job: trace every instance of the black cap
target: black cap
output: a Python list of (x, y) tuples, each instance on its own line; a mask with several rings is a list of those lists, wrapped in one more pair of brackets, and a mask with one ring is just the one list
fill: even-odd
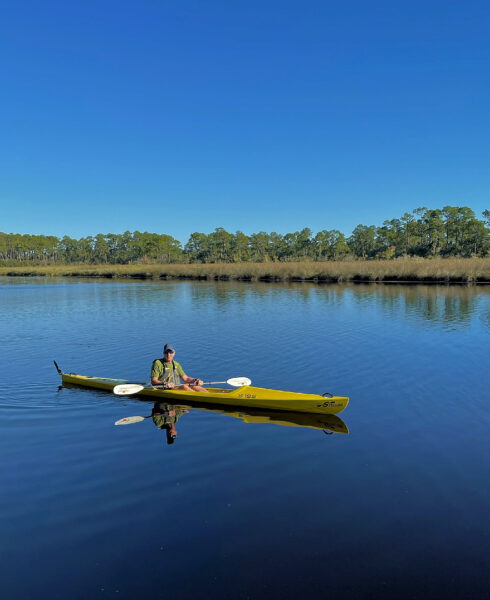
[(171, 352), (169, 353), (174, 353), (175, 351), (175, 350), (171, 344), (165, 344), (164, 349), (164, 353)]

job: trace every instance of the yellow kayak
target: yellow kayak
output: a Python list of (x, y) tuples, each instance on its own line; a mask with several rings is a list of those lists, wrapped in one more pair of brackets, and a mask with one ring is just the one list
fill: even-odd
[[(328, 414), (335, 414), (345, 410), (350, 398), (341, 396), (307, 394), (247, 386), (243, 386), (235, 389), (215, 388), (207, 388), (209, 393), (179, 390), (171, 390), (149, 387), (140, 391), (137, 395), (163, 399), (176, 404), (186, 404), (186, 401), (198, 402), (259, 408), (273, 410)], [(111, 391), (117, 385), (128, 383), (128, 380), (85, 376), (72, 373), (65, 373), (58, 369), (64, 383)]]

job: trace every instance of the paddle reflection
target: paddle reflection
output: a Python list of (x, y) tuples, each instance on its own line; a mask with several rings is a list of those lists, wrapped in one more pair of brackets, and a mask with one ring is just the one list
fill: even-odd
[(161, 402), (155, 402), (151, 416), (154, 423), (159, 429), (165, 430), (168, 445), (174, 443), (178, 433), (175, 425), (182, 415), (191, 411), (189, 409), (216, 413), (222, 415), (239, 419), (246, 423), (259, 424), (273, 424), (282, 426), (310, 428), (319, 430), (329, 435), (335, 433), (348, 434), (349, 430), (345, 422), (336, 415), (328, 415), (281, 411), (271, 411), (263, 409), (240, 408), (239, 410), (232, 408), (196, 405), (192, 406), (172, 405)]

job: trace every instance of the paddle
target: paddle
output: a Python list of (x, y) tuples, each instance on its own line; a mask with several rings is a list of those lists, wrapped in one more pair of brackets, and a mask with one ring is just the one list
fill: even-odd
[[(117, 395), (129, 395), (136, 394), (145, 389), (160, 388), (160, 389), (165, 387), (162, 385), (154, 385), (144, 383), (146, 384), (126, 384), (116, 385), (113, 389), (113, 393)], [(250, 379), (246, 377), (238, 377), (236, 378), (232, 378), (225, 381), (205, 382), (201, 385), (209, 385), (225, 383), (234, 387), (240, 387), (252, 384)]]

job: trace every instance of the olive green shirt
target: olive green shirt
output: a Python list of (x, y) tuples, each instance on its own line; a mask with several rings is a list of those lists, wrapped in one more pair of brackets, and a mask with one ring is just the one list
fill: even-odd
[[(161, 359), (157, 359), (153, 361), (151, 371), (151, 378), (156, 377), (160, 380), (166, 382), (170, 381), (173, 383), (178, 383), (175, 378), (179, 379), (185, 377), (185, 373), (181, 365), (176, 361), (168, 363)], [(174, 370), (174, 365), (175, 367), (175, 373)]]

